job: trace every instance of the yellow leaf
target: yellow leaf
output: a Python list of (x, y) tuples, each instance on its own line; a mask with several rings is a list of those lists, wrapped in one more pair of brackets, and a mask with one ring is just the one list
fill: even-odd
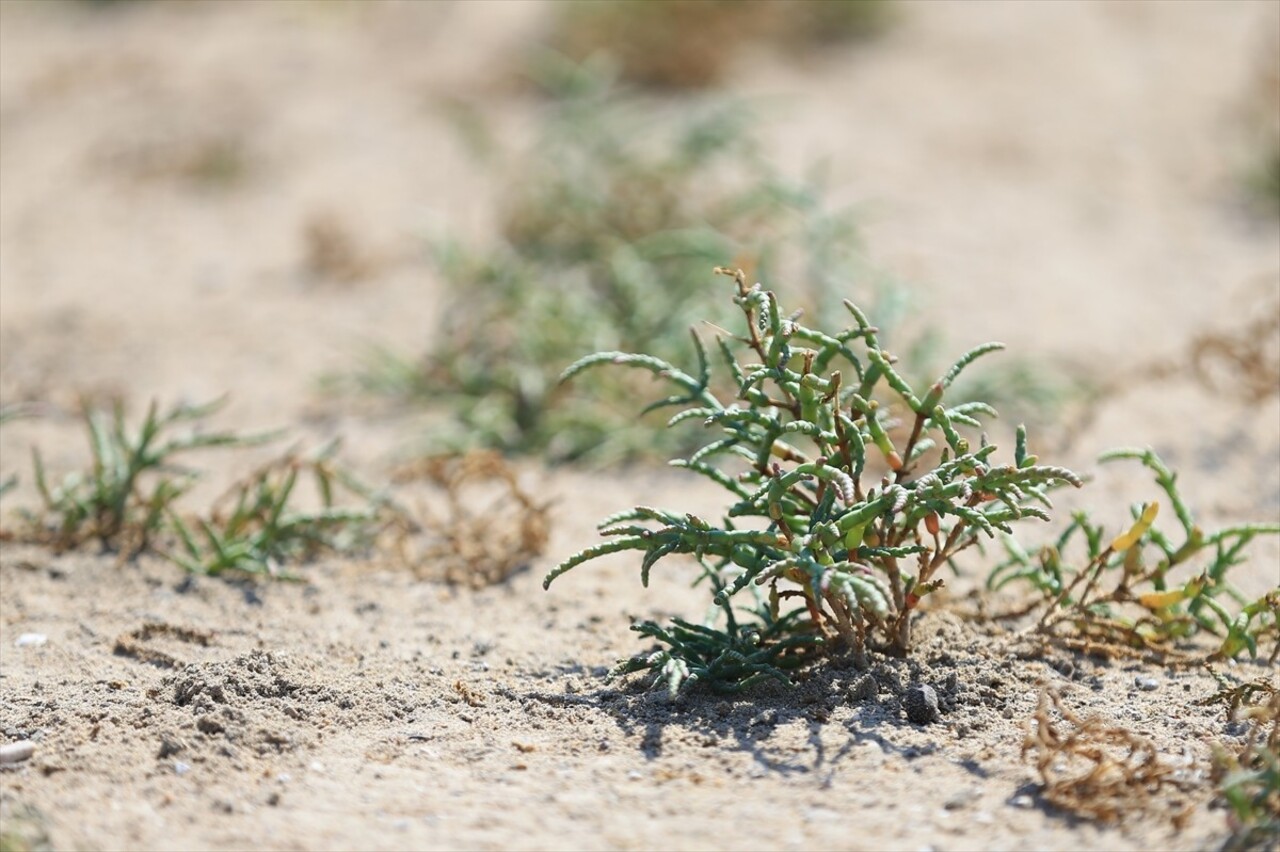
[(1111, 544), (1111, 550), (1115, 552), (1125, 552), (1134, 546), (1148, 530), (1158, 514), (1159, 503), (1154, 501), (1145, 505), (1140, 517), (1127, 532), (1115, 538)]
[(1174, 590), (1140, 595), (1139, 600), (1140, 605), (1150, 610), (1157, 610), (1169, 607), (1189, 597), (1187, 588), (1179, 588)]

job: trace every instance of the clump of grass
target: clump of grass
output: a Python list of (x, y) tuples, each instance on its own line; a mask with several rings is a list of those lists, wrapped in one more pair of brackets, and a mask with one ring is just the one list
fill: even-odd
[(722, 323), (733, 321), (706, 281), (706, 269), (728, 256), (764, 275), (788, 275), (807, 282), (799, 298), (816, 318), (831, 317), (843, 310), (833, 296), (835, 280), (851, 280), (861, 271), (856, 229), (851, 215), (826, 213), (815, 189), (781, 179), (766, 166), (745, 132), (742, 111), (718, 108), (672, 126), (630, 100), (616, 98), (606, 82), (575, 67), (558, 69), (559, 98), (547, 106), (549, 117), (540, 137), (500, 204), (502, 241), (477, 251), (445, 240), (433, 252), (453, 299), (430, 352), (416, 365), (383, 353), (362, 379), (367, 387), (435, 405), (445, 420), (433, 431), (434, 449), (455, 452), (478, 447), (543, 454), (555, 460), (612, 461), (690, 451), (679, 435), (655, 439), (634, 422), (632, 401), (643, 388), (628, 377), (610, 377), (585, 391), (557, 384), (556, 375), (587, 346), (600, 349), (643, 349), (665, 359), (679, 359), (689, 351), (683, 318), (691, 315)]
[[(16, 535), (59, 551), (95, 543), (127, 560), (151, 549), (191, 572), (212, 575), (228, 572), (290, 578), (284, 565), (329, 553), (352, 554), (368, 549), (396, 514), (393, 506), (335, 463), (336, 440), (308, 456), (291, 449), (241, 479), (203, 513), (184, 516), (177, 503), (198, 480), (201, 471), (178, 464), (178, 458), (199, 449), (258, 445), (276, 439), (280, 433), (244, 435), (228, 431), (206, 432), (203, 423), (225, 404), (224, 398), (205, 405), (177, 405), (162, 415), (154, 401), (136, 431), (129, 430), (121, 402), (109, 413), (87, 407), (83, 411), (93, 459), (89, 470), (69, 473), (59, 485), (50, 486), (39, 451), (33, 450), (34, 479), (44, 504), (40, 512), (24, 511), (25, 525)], [(311, 480), (311, 495), (302, 494), (302, 479)]]
[(775, 2), (771, 0), (667, 0), (657, 3), (646, 0), (615, 0), (605, 3), (573, 3), (560, 5), (550, 39), (552, 46), (578, 60), (603, 53), (618, 65), (621, 76), (630, 83), (661, 88), (702, 88), (723, 82), (743, 47), (754, 43), (771, 42), (798, 49), (866, 38), (882, 31), (890, 21), (891, 4), (886, 0), (824, 0), (820, 2)]
[[(265, 464), (237, 483), (215, 502), (207, 517), (196, 518), (189, 524), (171, 509), (166, 512), (181, 548), (168, 554), (172, 560), (193, 573), (216, 575), (226, 572), (291, 578), (282, 568), (286, 563), (312, 560), (325, 553), (351, 554), (368, 550), (387, 521), (386, 502), (333, 461), (339, 442), (333, 441), (308, 456), (292, 450)], [(302, 476), (311, 479), (319, 506), (313, 509), (299, 508), (295, 499)], [(358, 499), (359, 506), (342, 506), (337, 503), (342, 494)]]
[[(203, 432), (197, 425), (222, 407), (224, 399), (203, 405), (177, 405), (162, 415), (154, 401), (136, 432), (126, 425), (123, 404), (117, 401), (110, 414), (84, 406), (83, 415), (93, 459), (89, 470), (68, 474), (59, 485), (50, 484), (41, 455), (33, 448), (34, 481), (44, 504), (42, 512), (26, 514), (24, 536), (62, 551), (96, 541), (103, 549), (115, 551), (127, 559), (147, 549), (177, 499), (187, 492), (197, 479), (197, 472), (179, 465), (176, 458), (200, 449), (258, 444), (271, 436), (244, 436), (229, 432)], [(186, 432), (174, 436), (172, 432), (186, 426)]]
[(1214, 776), (1220, 795), (1230, 809), (1229, 827), (1232, 833), (1222, 848), (1229, 851), (1273, 848), (1280, 840), (1280, 693), (1273, 684), (1264, 679), (1232, 686), (1220, 674), (1213, 672), (1222, 688), (1200, 704), (1224, 703), (1230, 720), (1249, 724), (1243, 744), (1234, 751), (1220, 745), (1214, 749)]
[[(1028, 586), (1038, 594), (1029, 611), (1040, 611), (1038, 629), (1048, 640), (1076, 649), (1100, 653), (1153, 652), (1165, 658), (1175, 653), (1175, 644), (1204, 633), (1219, 637), (1214, 658), (1234, 658), (1246, 650), (1255, 658), (1266, 641), (1272, 643), (1272, 662), (1280, 649), (1280, 587), (1252, 602), (1229, 581), (1228, 570), (1244, 561), (1244, 549), (1259, 535), (1280, 533), (1278, 524), (1242, 524), (1207, 533), (1196, 522), (1177, 488), (1176, 477), (1152, 450), (1120, 449), (1105, 454), (1102, 460), (1133, 459), (1153, 472), (1178, 521), (1178, 533), (1170, 535), (1155, 524), (1161, 505), (1154, 501), (1133, 508), (1130, 526), (1112, 537), (1084, 511), (1078, 512), (1056, 541), (1032, 556), (1009, 537), (1003, 537), (1007, 558), (990, 573), (988, 587), (994, 590), (1013, 584)], [(1073, 548), (1084, 553), (1074, 558), (1069, 555)]]
[(845, 301), (851, 324), (839, 331), (824, 331), (801, 324), (798, 315), (784, 313), (774, 293), (748, 284), (742, 271), (716, 270), (734, 277), (741, 336), (717, 335), (717, 347), (734, 392), (727, 403), (713, 389), (711, 366), (700, 338), (693, 334), (699, 365), (692, 375), (653, 355), (605, 351), (580, 360), (564, 371), (562, 382), (596, 366), (617, 365), (648, 373), (673, 386), (674, 393), (649, 408), (681, 406), (668, 425), (699, 421), (717, 432), (716, 439), (672, 464), (705, 476), (729, 491), (731, 502), (718, 526), (691, 514), (640, 506), (605, 519), (599, 529), (610, 540), (572, 555), (547, 575), (544, 587), (573, 567), (613, 552), (641, 551), (641, 582), (647, 585), (653, 564), (673, 553), (693, 554), (713, 601), (705, 624), (676, 620), (669, 628), (647, 621), (634, 629), (660, 644), (657, 652), (622, 663), (618, 672), (648, 671), (673, 693), (695, 679), (718, 691), (736, 691), (767, 677), (786, 682), (785, 671), (816, 657), (844, 650), (861, 660), (869, 649), (904, 655), (911, 647), (911, 618), (924, 598), (944, 585), (940, 572), (962, 551), (1024, 519), (1048, 520), (1049, 489), (1081, 481), (1067, 469), (1037, 464), (1021, 428), (1011, 462), (998, 463), (984, 433), (975, 447), (959, 430), (980, 427), (979, 417), (996, 415), (983, 401), (944, 405), (949, 386), (978, 357), (1003, 347), (991, 343), (969, 350), (921, 394), (904, 379), (861, 309)]

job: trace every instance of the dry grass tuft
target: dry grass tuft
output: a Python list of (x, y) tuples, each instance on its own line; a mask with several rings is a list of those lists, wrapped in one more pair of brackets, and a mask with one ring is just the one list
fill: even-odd
[(419, 512), (422, 522), (417, 530), (426, 534), (427, 544), (414, 554), (407, 534), (400, 536), (401, 557), (422, 577), (477, 589), (503, 582), (544, 551), (549, 534), (548, 504), (537, 500), (520, 487), (516, 473), (497, 451), (472, 451), (464, 454), (433, 456), (403, 468), (395, 477), (395, 482), (426, 481), (439, 491), (444, 508)]
[[(1046, 686), (1041, 692), (1038, 706), (1023, 743), (1023, 758), (1032, 753), (1043, 784), (1042, 797), (1058, 808), (1097, 820), (1114, 823), (1124, 815), (1143, 808), (1168, 785), (1179, 786), (1174, 768), (1162, 761), (1152, 741), (1125, 728), (1108, 724), (1095, 716), (1084, 721), (1065, 707), (1059, 694)], [(1053, 718), (1054, 710), (1062, 721)]]

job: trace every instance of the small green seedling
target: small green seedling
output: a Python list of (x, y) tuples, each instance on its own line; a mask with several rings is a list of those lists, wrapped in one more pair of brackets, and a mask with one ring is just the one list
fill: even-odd
[[(1153, 473), (1178, 521), (1179, 532), (1171, 536), (1155, 524), (1161, 507), (1155, 500), (1134, 508), (1130, 527), (1111, 538), (1081, 510), (1056, 540), (1032, 557), (1009, 536), (1004, 537), (1007, 558), (989, 575), (988, 588), (998, 589), (1014, 583), (1030, 585), (1039, 595), (1032, 607), (1042, 611), (1037, 628), (1055, 641), (1081, 649), (1102, 650), (1119, 647), (1168, 653), (1176, 642), (1206, 632), (1220, 638), (1214, 658), (1234, 658), (1244, 651), (1258, 657), (1260, 643), (1269, 640), (1280, 651), (1280, 587), (1252, 602), (1228, 581), (1228, 570), (1244, 561), (1243, 550), (1258, 535), (1280, 533), (1280, 524), (1242, 524), (1207, 533), (1196, 522), (1176, 487), (1176, 476), (1152, 450), (1120, 449), (1105, 454), (1102, 460), (1136, 459)], [(1083, 568), (1068, 555), (1072, 547), (1084, 548)]]
[(655, 356), (605, 351), (580, 360), (564, 371), (562, 382), (596, 366), (619, 365), (648, 372), (674, 386), (675, 393), (652, 404), (648, 409), (681, 406), (668, 425), (699, 421), (717, 437), (674, 465), (707, 477), (727, 490), (731, 502), (718, 525), (691, 514), (640, 506), (605, 519), (599, 529), (610, 540), (572, 555), (547, 575), (544, 587), (577, 565), (613, 552), (641, 551), (641, 582), (647, 586), (653, 564), (671, 554), (692, 554), (712, 592), (711, 616), (702, 624), (676, 620), (669, 628), (647, 621), (634, 629), (662, 645), (656, 653), (621, 664), (619, 672), (649, 671), (673, 692), (695, 679), (719, 691), (736, 691), (767, 677), (786, 682), (786, 671), (818, 656), (846, 650), (860, 660), (868, 649), (903, 655), (911, 648), (911, 619), (923, 599), (944, 585), (940, 573), (960, 552), (1024, 519), (1048, 519), (1050, 488), (1081, 482), (1069, 469), (1042, 465), (1027, 450), (1025, 430), (1020, 429), (1012, 461), (1000, 463), (984, 435), (976, 444), (960, 432), (996, 412), (983, 402), (944, 403), (948, 387), (975, 359), (1002, 347), (991, 343), (971, 349), (921, 394), (901, 376), (861, 309), (846, 301), (851, 326), (831, 333), (808, 327), (783, 311), (774, 292), (747, 285), (742, 271), (716, 270), (733, 277), (744, 330), (740, 337), (717, 336), (717, 346), (737, 397), (725, 402), (713, 390), (711, 366), (701, 338), (693, 334), (699, 369), (692, 375)]
[[(213, 575), (229, 572), (291, 578), (281, 567), (288, 562), (313, 559), (323, 553), (348, 553), (368, 549), (386, 522), (385, 502), (332, 461), (339, 443), (335, 440), (306, 458), (291, 450), (234, 485), (214, 506), (208, 516), (193, 520), (201, 536), (194, 535), (190, 525), (171, 509), (166, 512), (182, 548), (169, 554), (173, 561), (192, 572)], [(295, 508), (300, 476), (311, 478), (320, 506), (312, 510)], [(363, 506), (351, 509), (336, 504), (342, 492), (360, 499)]]
[[(161, 416), (154, 401), (136, 433), (127, 428), (122, 403), (117, 402), (110, 415), (85, 408), (83, 413), (93, 460), (89, 471), (70, 473), (58, 486), (49, 484), (41, 454), (33, 448), (34, 481), (45, 505), (41, 514), (27, 513), (27, 536), (60, 550), (78, 547), (92, 540), (129, 558), (145, 550), (162, 526), (169, 507), (193, 485), (198, 474), (177, 464), (176, 457), (199, 449), (257, 444), (274, 437), (269, 435), (243, 436), (228, 432), (203, 432), (196, 426), (223, 406), (225, 398), (203, 405), (177, 405)], [(169, 433), (184, 425), (192, 425), (186, 433), (171, 437)]]

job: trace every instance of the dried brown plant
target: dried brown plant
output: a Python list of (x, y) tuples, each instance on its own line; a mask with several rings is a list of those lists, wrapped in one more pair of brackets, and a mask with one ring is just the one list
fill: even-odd
[(437, 489), (443, 501), (442, 509), (420, 511), (421, 522), (416, 529), (402, 531), (424, 533), (428, 542), (412, 553), (413, 535), (400, 535), (401, 557), (421, 576), (475, 589), (501, 583), (544, 551), (549, 535), (548, 503), (539, 501), (520, 487), (516, 471), (495, 451), (474, 451), (463, 454), (427, 457), (401, 469), (395, 476), (396, 482), (426, 481)]
[(1036, 712), (1031, 721), (1022, 748), (1023, 758), (1032, 754), (1043, 785), (1043, 799), (1061, 809), (1097, 820), (1115, 822), (1123, 815), (1147, 806), (1155, 796), (1169, 787), (1180, 788), (1174, 767), (1163, 761), (1151, 741), (1123, 727), (1112, 725), (1097, 717), (1082, 719), (1065, 706), (1058, 692), (1045, 686), (1041, 692)]

